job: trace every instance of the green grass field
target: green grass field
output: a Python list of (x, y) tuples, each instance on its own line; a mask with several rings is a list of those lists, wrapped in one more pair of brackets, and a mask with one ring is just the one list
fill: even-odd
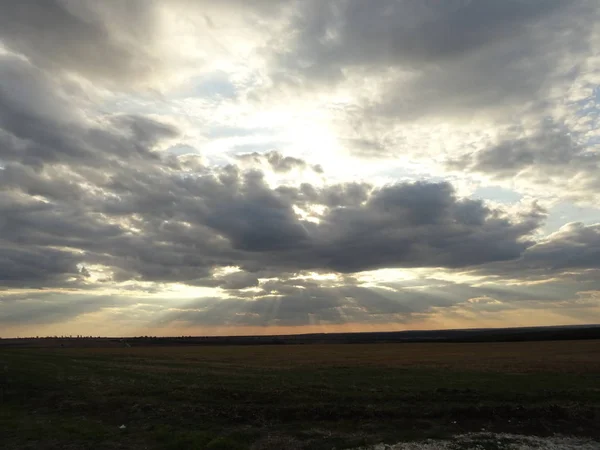
[(543, 435), (558, 433), (598, 438), (600, 414), (600, 341), (564, 341), (558, 342), (459, 344), (411, 344), (134, 348), (89, 349), (65, 348), (31, 349), (0, 349), (0, 449), (316, 449), (347, 448), (374, 443), (447, 436), (458, 432), (488, 430)]

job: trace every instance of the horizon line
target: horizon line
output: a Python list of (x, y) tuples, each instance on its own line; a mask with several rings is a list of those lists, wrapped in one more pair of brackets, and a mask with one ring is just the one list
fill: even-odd
[(258, 338), (295, 337), (329, 335), (349, 335), (372, 334), (397, 334), (446, 332), (469, 331), (517, 330), (532, 329), (575, 328), (585, 328), (600, 327), (600, 323), (591, 324), (559, 325), (548, 325), (501, 327), (467, 328), (432, 329), (381, 331), (330, 332), (306, 333), (272, 334), (236, 335), (149, 335), (125, 336), (95, 336), (91, 335), (87, 336), (82, 335), (40, 336), (20, 336), (4, 337), (0, 336), (0, 339), (5, 340), (32, 339), (129, 339), (152, 338), (157, 339), (182, 338), (188, 339), (193, 338)]

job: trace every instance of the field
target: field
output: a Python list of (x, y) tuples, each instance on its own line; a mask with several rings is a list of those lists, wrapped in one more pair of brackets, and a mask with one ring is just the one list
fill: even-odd
[(555, 433), (600, 438), (600, 340), (579, 341), (502, 343), (226, 346), (0, 349), (0, 446), (4, 449), (225, 449), (343, 449), (375, 443), (448, 436), (457, 433), (485, 430), (546, 436)]

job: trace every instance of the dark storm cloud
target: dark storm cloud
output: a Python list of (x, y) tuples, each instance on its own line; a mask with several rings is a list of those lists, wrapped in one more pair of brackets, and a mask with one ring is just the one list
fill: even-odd
[(23, 164), (39, 166), (50, 163), (81, 164), (102, 164), (102, 159), (140, 159), (142, 162), (155, 156), (152, 151), (157, 143), (177, 136), (178, 132), (172, 125), (164, 124), (143, 116), (133, 115), (115, 115), (103, 117), (96, 123), (86, 123), (78, 110), (78, 104), (67, 96), (65, 83), (56, 82), (28, 63), (13, 57), (0, 57), (0, 158), (4, 161), (15, 161)]
[(96, 259), (85, 252), (105, 256), (104, 246), (108, 247), (128, 230), (111, 222), (96, 208), (108, 202), (113, 194), (103, 190), (102, 184), (119, 172), (128, 178), (146, 167), (167, 168), (174, 160), (162, 160), (154, 150), (158, 143), (177, 136), (176, 128), (142, 116), (128, 115), (105, 116), (96, 122), (86, 121), (80, 113), (77, 102), (67, 94), (67, 84), (49, 77), (27, 62), (13, 57), (1, 57), (0, 62), (0, 188), (0, 230), (2, 238), (1, 268), (0, 279), (14, 287), (21, 281), (33, 286), (52, 286), (72, 284), (69, 280), (80, 275), (76, 265), (84, 259)]
[(499, 3), (491, 0), (473, 1), (452, 0), (444, 2), (400, 1), (388, 0), (369, 5), (359, 1), (341, 2), (305, 2), (300, 4), (297, 23), (300, 33), (293, 49), (300, 58), (296, 64), (310, 67), (306, 71), (331, 72), (344, 66), (362, 65), (417, 64), (427, 62), (453, 59), (504, 39), (511, 39), (523, 32), (539, 18), (565, 7), (561, 1), (533, 1), (511, 0)]
[(106, 296), (92, 296), (83, 294), (63, 293), (59, 294), (53, 293), (39, 293), (16, 295), (2, 295), (0, 290), (0, 324), (6, 325), (23, 324), (21, 325), (34, 324), (38, 325), (60, 323), (84, 314), (97, 312), (107, 308), (129, 305), (135, 302), (124, 297)]
[[(342, 207), (357, 207), (364, 203), (368, 198), (371, 188), (367, 183), (361, 183), (349, 182), (325, 187), (320, 193), (320, 197), (315, 203), (321, 203), (329, 208)], [(313, 193), (310, 185), (306, 186), (303, 186), (302, 193)]]
[(600, 167), (600, 156), (594, 148), (586, 143), (587, 139), (583, 134), (570, 130), (568, 126), (546, 120), (529, 130), (518, 127), (502, 135), (498, 142), (471, 153), (447, 161), (447, 168), (454, 170), (478, 172), (500, 180), (511, 180), (541, 189), (560, 192), (561, 197), (581, 202), (594, 203), (600, 185), (596, 175)]
[[(133, 278), (157, 281), (179, 281), (202, 285), (215, 267), (239, 266), (248, 271), (266, 270), (288, 272), (306, 270), (352, 272), (384, 267), (462, 267), (518, 257), (531, 243), (528, 238), (543, 216), (534, 212), (530, 215), (511, 219), (477, 201), (457, 199), (449, 183), (398, 184), (376, 189), (360, 184), (335, 185), (319, 188), (310, 185), (273, 189), (267, 185), (261, 172), (240, 170), (234, 166), (214, 170), (208, 174), (184, 175), (176, 169), (150, 157), (141, 170), (126, 163), (97, 168), (97, 172), (112, 171), (105, 176), (85, 176), (96, 183), (83, 190), (52, 178), (51, 170), (32, 171), (14, 163), (6, 168), (0, 179), (22, 203), (6, 204), (12, 209), (3, 222), (3, 236), (6, 240), (50, 248), (64, 247), (74, 250), (79, 261), (112, 267), (118, 280)], [(322, 205), (324, 211), (318, 224), (301, 219), (293, 207), (308, 208), (312, 205)], [(33, 200), (34, 193), (52, 201)], [(53, 183), (66, 190), (60, 192)], [(16, 178), (14, 173), (27, 174)]]
[(351, 272), (386, 267), (460, 267), (492, 261), (517, 258), (530, 244), (526, 238), (539, 224), (541, 217), (535, 213), (516, 222), (504, 217), (477, 201), (457, 199), (451, 186), (446, 183), (415, 183), (388, 186), (375, 190), (366, 202), (357, 207), (333, 208), (322, 219), (322, 225), (318, 226), (319, 243), (316, 253), (324, 262), (327, 267), (342, 272)]
[[(442, 117), (454, 120), (467, 116), (476, 118), (482, 115), (501, 115), (506, 118), (506, 110), (514, 106), (542, 108), (550, 89), (583, 70), (583, 64), (591, 50), (591, 35), (599, 13), (598, 2), (588, 1), (577, 2), (512, 0), (500, 2), (494, 0), (433, 2), (389, 0), (365, 3), (357, 0), (344, 2), (301, 2), (295, 19), (291, 24), (290, 41), (274, 61), (275, 81), (300, 88), (329, 89), (332, 85), (356, 78), (362, 85), (365, 79), (380, 80), (378, 94), (359, 103), (363, 123), (370, 118), (413, 121), (424, 117)], [(369, 152), (377, 152), (377, 145), (370, 145)]]
[(259, 282), (257, 274), (253, 273), (243, 272), (236, 272), (223, 277), (218, 280), (215, 280), (215, 284), (224, 289), (231, 290), (237, 290), (249, 288), (258, 286)]
[(141, 155), (147, 155), (148, 150), (153, 148), (158, 143), (164, 140), (176, 137), (179, 133), (177, 129), (172, 125), (159, 122), (150, 118), (139, 115), (125, 114), (109, 116), (109, 120), (117, 136), (122, 138), (130, 146), (134, 147), (129, 149), (129, 153), (132, 150)]
[(528, 135), (523, 135), (523, 130), (515, 130), (514, 136), (507, 135), (496, 145), (484, 149), (451, 162), (450, 167), (488, 173), (498, 178), (508, 178), (513, 177), (523, 170), (535, 170), (549, 175), (558, 172), (563, 173), (567, 170), (573, 174), (582, 171), (597, 171), (600, 160), (597, 153), (583, 145), (578, 144), (573, 133), (567, 128), (546, 120), (538, 129)]
[(525, 260), (542, 267), (550, 269), (554, 271), (570, 269), (592, 268), (600, 269), (600, 225), (596, 224), (587, 226), (581, 223), (573, 223), (563, 226), (559, 232), (553, 234), (545, 241), (530, 249)]
[(111, 0), (101, 2), (60, 0), (1, 0), (0, 5), (0, 40), (11, 49), (26, 56), (35, 64), (58, 72), (69, 71), (80, 74), (87, 78), (116, 85), (120, 83), (133, 81), (147, 77), (160, 64), (157, 56), (152, 53), (153, 30), (157, 24), (154, 2), (136, 0), (123, 2)]
[(2, 220), (2, 235), (5, 240), (16, 242), (26, 245), (30, 244), (60, 247), (69, 247), (77, 249), (96, 246), (91, 242), (95, 240), (102, 241), (122, 233), (122, 228), (107, 221), (97, 213), (85, 209), (80, 205), (71, 205), (67, 202), (54, 204), (38, 201), (31, 201), (26, 203), (11, 202), (7, 204), (2, 203), (3, 211), (7, 213)]
[[(353, 272), (384, 267), (426, 267), (430, 266), (461, 267), (493, 261), (517, 258), (531, 243), (527, 236), (538, 227), (543, 215), (534, 211), (528, 216), (511, 219), (477, 201), (457, 199), (450, 184), (417, 183), (393, 185), (377, 189), (357, 184), (337, 185), (320, 188), (308, 185), (271, 189), (258, 171), (241, 171), (232, 165), (209, 175), (182, 177), (178, 175), (147, 171), (127, 180), (123, 175), (108, 186), (116, 195), (104, 205), (104, 214), (122, 217), (140, 216), (135, 226), (143, 230), (135, 239), (151, 246), (150, 252), (157, 261), (164, 253), (175, 264), (193, 260), (198, 268), (223, 265), (234, 265), (250, 271), (266, 269), (293, 272), (300, 270), (331, 270), (341, 272)], [(299, 218), (293, 207), (307, 208), (312, 205), (322, 205), (325, 209), (318, 224)], [(134, 239), (126, 237), (119, 240), (118, 253), (127, 247)], [(150, 242), (161, 242), (159, 247)]]
[(496, 263), (482, 266), (476, 270), (481, 273), (506, 278), (538, 279), (542, 280), (551, 277), (563, 277), (577, 281), (584, 291), (583, 283), (592, 280), (597, 280), (598, 271), (600, 271), (600, 224), (586, 225), (579, 222), (574, 222), (564, 226), (559, 230), (529, 248), (519, 260), (509, 263)]
[(20, 288), (35, 287), (40, 285), (64, 287), (70, 285), (69, 278), (81, 275), (76, 264), (81, 261), (79, 256), (69, 252), (30, 245), (29, 246), (1, 243), (0, 248), (0, 286), (12, 286)]
[(62, 200), (75, 202), (81, 200), (85, 193), (80, 184), (83, 180), (64, 168), (59, 166), (47, 166), (43, 168), (35, 169), (29, 166), (7, 163), (0, 172), (0, 186), (7, 190), (19, 190), (30, 196), (40, 196), (52, 200)]
[(58, 151), (63, 159), (69, 158), (90, 156), (87, 147), (79, 145), (74, 137), (70, 136), (70, 123), (74, 118), (74, 107), (61, 93), (60, 85), (45, 77), (43, 73), (26, 62), (14, 57), (0, 57), (0, 139), (2, 143), (0, 147), (0, 157), (4, 160), (19, 160), (29, 163), (40, 163), (44, 161), (56, 161)]
[[(85, 259), (85, 248), (91, 242), (104, 239), (119, 232), (119, 228), (103, 221), (95, 214), (87, 212), (73, 197), (61, 196), (67, 199), (63, 202), (51, 203), (34, 199), (13, 187), (9, 189), (5, 184), (5, 173), (11, 169), (7, 168), (0, 171), (0, 187), (5, 190), (0, 196), (0, 235), (2, 239), (0, 243), (0, 285), (11, 287), (74, 287), (80, 282), (83, 275), (78, 265)], [(36, 196), (43, 195), (38, 189)]]
[[(463, 266), (516, 257), (529, 245), (524, 238), (538, 225), (530, 219), (514, 223), (481, 204), (457, 199), (448, 184), (396, 185), (373, 191), (371, 186), (350, 183), (319, 188), (309, 185), (271, 189), (257, 170), (242, 171), (234, 166), (197, 173), (182, 172), (176, 156), (155, 153), (154, 146), (177, 135), (175, 128), (141, 116), (113, 115), (90, 124), (74, 114), (64, 119), (59, 110), (70, 111), (70, 102), (62, 97), (60, 87), (28, 63), (8, 57), (0, 65), (14, 75), (0, 80), (0, 125), (5, 142), (0, 153), (4, 166), (0, 179), (4, 189), (20, 202), (8, 205), (12, 214), (3, 214), (2, 232), (5, 241), (50, 249), (63, 248), (73, 261), (112, 267), (114, 280), (139, 279), (158, 281), (183, 281), (195, 284), (215, 284), (209, 279), (212, 269), (225, 265), (240, 266), (247, 270), (332, 270), (348, 272), (388, 266)], [(326, 209), (319, 225), (298, 218), (293, 206), (308, 208), (315, 203)], [(279, 171), (301, 162), (273, 153), (265, 157)], [(65, 274), (74, 271), (71, 266), (57, 265)], [(32, 92), (36, 95), (14, 96), (13, 92)], [(53, 103), (59, 114), (50, 114)], [(38, 276), (41, 285), (48, 281)]]
[[(462, 268), (479, 265), (490, 275), (513, 271), (517, 275), (527, 265), (543, 271), (550, 267), (593, 268), (598, 260), (592, 247), (598, 234), (583, 228), (553, 237), (551, 243), (534, 244), (528, 237), (543, 219), (543, 212), (534, 210), (521, 217), (509, 219), (478, 201), (457, 199), (450, 185), (443, 183), (398, 184), (375, 189), (367, 185), (345, 184), (318, 188), (310, 185), (273, 189), (266, 185), (259, 171), (244, 172), (232, 166), (200, 176), (181, 176), (178, 172), (150, 166), (143, 173), (121, 165), (104, 184), (97, 185), (103, 195), (75, 188), (46, 172), (13, 165), (1, 171), (0, 181), (13, 192), (3, 203), (2, 235), (5, 241), (30, 253), (23, 255), (3, 250), (4, 259), (13, 269), (4, 269), (4, 280), (21, 278), (55, 285), (54, 275), (67, 277), (80, 272), (75, 265), (101, 263), (113, 269), (115, 280), (139, 279), (159, 281), (176, 281), (235, 289), (256, 286), (257, 281), (251, 272), (268, 269), (274, 275), (308, 270), (350, 272), (386, 267), (439, 267)], [(318, 225), (301, 219), (293, 212), (293, 205), (304, 207), (316, 204), (326, 207)], [(223, 266), (239, 266), (246, 271), (217, 280), (211, 276), (213, 269)], [(23, 268), (29, 256), (53, 269)], [(53, 202), (33, 201), (31, 195), (43, 196)], [(515, 259), (521, 257), (518, 261), (495, 264), (489, 262)], [(57, 247), (74, 249), (70, 251), (55, 251)], [(138, 228), (132, 235), (128, 227)]]

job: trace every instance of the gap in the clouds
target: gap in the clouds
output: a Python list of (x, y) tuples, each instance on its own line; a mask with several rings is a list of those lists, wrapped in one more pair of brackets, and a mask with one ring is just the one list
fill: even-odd
[(199, 153), (195, 148), (187, 144), (178, 143), (166, 149), (165, 152), (177, 156), (187, 155), (191, 154), (194, 155), (198, 155)]
[(239, 92), (238, 88), (235, 84), (231, 82), (230, 78), (227, 73), (221, 71), (217, 71), (194, 78), (187, 83), (187, 87), (174, 95), (182, 98), (191, 97), (212, 98), (231, 99), (235, 99)]
[(574, 222), (580, 222), (586, 225), (600, 223), (600, 208), (595, 208), (587, 206), (580, 206), (572, 203), (560, 202), (552, 207), (549, 211), (548, 217), (542, 231), (546, 234), (552, 233), (558, 230), (566, 224)]
[(480, 198), (485, 200), (489, 200), (500, 203), (509, 204), (516, 203), (520, 201), (524, 196), (512, 190), (497, 186), (480, 186), (472, 193), (473, 197)]

